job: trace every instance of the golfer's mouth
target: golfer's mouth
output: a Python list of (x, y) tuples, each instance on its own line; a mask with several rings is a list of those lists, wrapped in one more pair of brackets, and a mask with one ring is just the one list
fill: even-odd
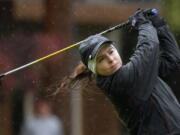
[(120, 67), (120, 63), (115, 63), (117, 64), (114, 64), (109, 68), (114, 69), (118, 69)]

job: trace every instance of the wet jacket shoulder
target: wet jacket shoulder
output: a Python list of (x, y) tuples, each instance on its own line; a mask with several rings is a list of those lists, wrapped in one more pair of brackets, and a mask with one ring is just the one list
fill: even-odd
[(160, 43), (160, 48), (159, 65), (159, 76), (164, 78), (165, 77), (166, 77), (173, 71), (180, 69), (180, 53), (178, 45), (173, 35), (169, 30), (168, 26), (166, 25), (163, 26), (158, 28), (157, 30)]
[(128, 63), (122, 66), (117, 72), (110, 76), (102, 76), (98, 75), (97, 78), (97, 84), (101, 89), (105, 91), (105, 93), (114, 98), (117, 97), (124, 95), (129, 95), (134, 96), (140, 99), (145, 100), (150, 96), (155, 81), (158, 74), (158, 60), (159, 42), (156, 29), (150, 24), (147, 23), (140, 26), (139, 28), (138, 41), (135, 52), (133, 54)]

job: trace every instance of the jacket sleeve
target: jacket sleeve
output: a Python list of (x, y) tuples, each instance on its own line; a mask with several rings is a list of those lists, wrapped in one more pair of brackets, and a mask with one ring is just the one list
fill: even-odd
[(163, 26), (159, 28), (158, 29), (158, 35), (160, 44), (160, 48), (159, 65), (159, 76), (164, 77), (165, 77), (171, 73), (171, 72), (180, 68), (180, 52), (176, 41), (174, 37), (170, 31), (168, 30), (167, 26)]
[[(156, 78), (157, 78), (158, 70), (158, 61), (159, 43), (156, 29), (150, 24), (144, 24), (140, 26), (139, 30), (138, 41), (135, 52), (133, 54), (129, 62), (120, 69), (120, 71), (115, 74), (112, 81), (111, 90), (118, 94), (118, 89), (116, 88), (124, 88), (124, 92), (127, 94), (134, 96), (143, 100), (146, 100), (152, 92)], [(116, 80), (121, 80), (119, 81)]]

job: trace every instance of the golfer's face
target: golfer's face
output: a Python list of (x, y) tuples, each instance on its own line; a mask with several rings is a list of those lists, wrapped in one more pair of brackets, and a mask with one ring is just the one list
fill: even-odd
[(110, 75), (116, 72), (122, 65), (122, 61), (119, 54), (116, 49), (112, 46), (108, 45), (104, 45), (100, 50), (98, 54), (97, 53), (96, 62), (96, 69), (98, 74), (106, 76)]

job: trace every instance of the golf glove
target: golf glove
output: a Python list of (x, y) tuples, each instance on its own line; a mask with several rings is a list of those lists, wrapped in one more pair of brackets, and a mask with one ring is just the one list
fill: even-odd
[(140, 9), (141, 10), (137, 10), (133, 15), (129, 17), (129, 20), (132, 26), (136, 28), (134, 29), (138, 29), (141, 24), (144, 24), (149, 22), (144, 15), (144, 10)]
[(157, 12), (157, 14), (153, 14), (151, 13), (152, 9), (148, 9), (147, 11), (146, 9), (146, 18), (151, 21), (154, 27), (157, 28), (161, 27), (162, 26), (166, 25), (166, 24), (165, 20), (161, 17), (160, 16)]

